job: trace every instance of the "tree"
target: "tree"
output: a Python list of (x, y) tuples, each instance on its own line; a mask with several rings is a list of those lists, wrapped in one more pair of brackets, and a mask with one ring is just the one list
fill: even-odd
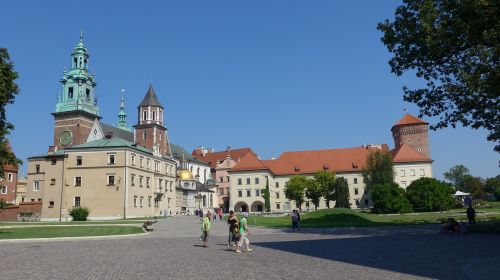
[(322, 187), (318, 181), (316, 179), (312, 178), (313, 179), (307, 179), (307, 184), (305, 192), (305, 196), (309, 199), (310, 199), (314, 206), (315, 206), (315, 211), (319, 205), (320, 199), (322, 196), (324, 191), (323, 191)]
[(265, 202), (264, 203), (264, 207), (266, 212), (270, 212), (270, 197), (269, 180), (267, 175), (266, 177), (266, 186), (264, 190), (262, 190), (262, 197), (263, 197)]
[(297, 204), (300, 210), (301, 210), (301, 206), (304, 201), (304, 193), (307, 186), (308, 180), (305, 176), (301, 175), (293, 175), (295, 176), (291, 176), (290, 180), (285, 184), (284, 191), (285, 195), (287, 199), (294, 200)]
[(376, 185), (372, 186), (371, 190), (371, 194), (372, 200), (374, 204), (372, 211), (376, 213), (406, 213), (412, 211), (411, 205), (405, 195), (405, 190), (399, 187), (399, 185), (395, 183), (390, 183), (388, 184)]
[[(412, 90), (404, 86), (404, 100), (417, 104), (420, 108), (420, 116), (439, 117), (438, 123), (431, 125), (431, 129), (438, 129), (459, 124), (477, 129), (483, 128), (489, 131), (488, 141), (500, 142), (500, 31), (500, 1), (472, 0), (451, 1), (447, 0), (405, 0), (402, 6), (396, 8), (394, 22), (387, 20), (378, 24), (378, 30), (383, 32), (382, 41), (393, 55), (389, 62), (391, 72), (399, 76), (408, 71), (415, 72), (416, 76), (426, 82), (426, 87)], [(500, 145), (496, 145), (494, 149), (500, 153)]]
[(499, 176), (488, 178), (485, 182), (485, 191), (488, 193), (492, 194), (496, 192), (498, 190), (500, 190), (500, 175), (497, 175)]
[(373, 152), (372, 152), (367, 156), (366, 165), (363, 171), (363, 176), (366, 187), (369, 189), (374, 185), (380, 185), (393, 183), (394, 177), (394, 173), (392, 157), (388, 152), (378, 150)]
[(443, 174), (446, 180), (447, 180), (452, 183), (456, 190), (459, 190), (465, 192), (467, 191), (465, 187), (465, 180), (469, 175), (470, 177), (469, 169), (463, 165), (455, 165), (447, 172)]
[(468, 175), (470, 176), (465, 177), (464, 182), (464, 188), (466, 191), (471, 193), (471, 197), (474, 199), (486, 199), (489, 197), (488, 196), (485, 192), (485, 186), (481, 178), (472, 176)]
[(9, 55), (7, 49), (3, 48), (0, 48), (0, 174), (4, 175), (4, 165), (16, 165), (21, 164), (21, 161), (17, 159), (10, 149), (8, 147), (6, 137), (14, 127), (11, 123), (7, 122), (6, 113), (6, 105), (14, 103), (15, 95), (19, 93), (19, 89), (17, 85), (14, 81), (18, 78), (18, 74), (15, 71)]
[(455, 200), (453, 196), (455, 191), (449, 184), (432, 178), (421, 178), (412, 182), (406, 189), (406, 196), (415, 211), (444, 211), (453, 208), (455, 205)]
[(3, 198), (0, 198), (0, 213), (9, 206), (9, 202), (8, 204)]
[(322, 196), (325, 198), (327, 207), (330, 208), (330, 200), (334, 200), (335, 182), (336, 182), (335, 177), (335, 173), (333, 172), (322, 171), (318, 172), (314, 175), (314, 179), (318, 182), (321, 188), (322, 192)]
[(335, 188), (335, 199), (336, 203), (335, 204), (335, 208), (346, 208), (350, 209), (349, 197), (349, 191), (348, 184), (346, 179), (342, 177), (338, 177), (336, 181)]

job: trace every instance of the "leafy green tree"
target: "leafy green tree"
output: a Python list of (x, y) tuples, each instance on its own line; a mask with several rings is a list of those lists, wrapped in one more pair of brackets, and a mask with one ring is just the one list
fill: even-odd
[(371, 197), (374, 204), (372, 211), (375, 213), (406, 213), (412, 211), (411, 205), (405, 195), (405, 190), (401, 188), (395, 183), (390, 183), (388, 184), (376, 185), (372, 186), (371, 191)]
[(346, 208), (350, 209), (349, 197), (350, 199), (348, 184), (346, 179), (342, 177), (338, 177), (336, 180), (335, 187), (335, 199), (336, 203), (335, 204), (335, 208)]
[(472, 176), (466, 176), (464, 180), (464, 188), (466, 191), (471, 193), (471, 197), (474, 199), (487, 199), (488, 196), (485, 191), (485, 186), (481, 178)]
[(500, 189), (497, 189), (494, 193), (494, 194), (496, 201), (500, 201)]
[(485, 183), (485, 191), (488, 193), (492, 194), (496, 192), (496, 190), (500, 190), (500, 175), (499, 175), (495, 177), (488, 178)]
[(312, 178), (313, 179), (307, 179), (307, 184), (305, 192), (305, 196), (309, 199), (310, 199), (314, 206), (315, 206), (315, 211), (319, 205), (320, 199), (322, 197), (324, 190), (323, 190), (321, 185), (320, 184), (316, 179)]
[[(500, 21), (500, 1), (482, 0), (462, 0), (458, 1), (442, 0), (405, 0), (403, 5), (396, 8), (394, 21), (386, 20), (378, 24), (378, 29), (383, 32), (382, 41), (393, 55), (389, 62), (392, 72), (399, 76), (406, 72), (415, 73), (417, 77), (425, 80), (425, 87), (413, 90), (406, 87), (403, 88), (405, 101), (417, 104), (420, 108), (420, 115), (439, 117), (439, 121), (430, 128), (437, 129), (459, 124), (477, 129), (483, 128), (489, 131), (488, 141), (500, 142)], [(496, 144), (495, 150), (500, 152), (500, 145)]]
[(0, 198), (0, 213), (9, 206), (9, 202), (8, 204), (3, 198)]
[(470, 176), (470, 173), (468, 168), (463, 165), (455, 165), (448, 171), (443, 174), (446, 180), (448, 180), (455, 188), (455, 189), (463, 192), (467, 192), (470, 190), (466, 190), (465, 183), (465, 179)]
[(263, 189), (261, 193), (262, 193), (262, 197), (264, 198), (264, 207), (266, 212), (270, 212), (271, 211), (270, 202), (270, 197), (269, 180), (267, 175), (266, 177), (266, 185), (265, 189)]
[(285, 184), (284, 191), (285, 195), (287, 199), (294, 200), (297, 204), (300, 210), (301, 210), (302, 203), (304, 202), (304, 198), (305, 190), (307, 186), (308, 182), (308, 180), (305, 176), (301, 175), (293, 175), (295, 176), (291, 176), (290, 180)]
[(412, 182), (406, 189), (406, 195), (414, 210), (419, 211), (444, 211), (453, 208), (455, 205), (455, 200), (453, 196), (455, 191), (449, 184), (433, 178), (421, 178)]
[(18, 74), (15, 71), (9, 55), (7, 49), (3, 48), (0, 48), (0, 174), (4, 174), (4, 165), (16, 165), (21, 164), (21, 161), (15, 157), (15, 156), (9, 148), (6, 141), (6, 137), (14, 127), (11, 123), (7, 122), (6, 113), (6, 105), (14, 103), (15, 95), (19, 93), (19, 89), (17, 85), (14, 81), (18, 78)]
[(388, 152), (378, 150), (370, 153), (367, 157), (366, 163), (365, 167), (363, 171), (363, 176), (366, 187), (369, 189), (374, 185), (390, 184), (394, 182), (394, 173), (392, 157)]
[(321, 188), (322, 192), (322, 196), (325, 198), (327, 207), (330, 208), (330, 201), (335, 199), (334, 198), (335, 184), (336, 182), (335, 177), (335, 173), (333, 172), (322, 171), (318, 172), (314, 175), (314, 179), (318, 182)]

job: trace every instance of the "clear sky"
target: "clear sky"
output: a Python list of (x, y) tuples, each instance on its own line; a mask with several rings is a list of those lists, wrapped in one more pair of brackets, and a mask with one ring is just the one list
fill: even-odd
[[(78, 41), (80, 30), (84, 31), (84, 42), (90, 53), (90, 69), (96, 76), (101, 115), (105, 123), (116, 123), (121, 89), (125, 89), (128, 121), (135, 124), (137, 119), (136, 107), (142, 99), (151, 80), (166, 111), (165, 119), (171, 141), (190, 150), (200, 145), (217, 149), (250, 147), (263, 158), (277, 157), (285, 151), (331, 148), (354, 147), (369, 143), (386, 143), (394, 147), (390, 127), (403, 116), (402, 108), (408, 108), (410, 113), (418, 115), (418, 108), (401, 100), (403, 85), (413, 87), (423, 84), (410, 74), (400, 77), (391, 74), (387, 62), (391, 55), (380, 41), (381, 33), (375, 29), (378, 22), (393, 17), (397, 1), (202, 1), (5, 1), (2, 5), (2, 27), (0, 31), (0, 46), (8, 48), (20, 77), (17, 81), (22, 92), (8, 108), (8, 117), (16, 129), (9, 138), (17, 155), (24, 161), (30, 156), (44, 154), (53, 140), (53, 117), (49, 114), (54, 111), (63, 70), (70, 65), (70, 53)], [(487, 177), (499, 174), (499, 154), (493, 152), (493, 143), (486, 142), (486, 131), (467, 128), (448, 129), (430, 132), (430, 146), (435, 176), (442, 179), (442, 173), (456, 164), (465, 164), (473, 175)]]

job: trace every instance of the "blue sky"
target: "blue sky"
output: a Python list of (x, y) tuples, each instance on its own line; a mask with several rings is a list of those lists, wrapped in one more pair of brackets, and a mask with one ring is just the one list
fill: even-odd
[[(70, 65), (70, 53), (78, 41), (80, 30), (84, 31), (84, 41), (90, 53), (90, 70), (96, 74), (100, 110), (104, 122), (116, 123), (121, 89), (125, 89), (128, 121), (134, 124), (137, 119), (136, 106), (142, 99), (151, 80), (166, 111), (165, 119), (171, 141), (190, 150), (201, 145), (219, 150), (227, 147), (251, 147), (263, 158), (277, 157), (284, 151), (352, 147), (368, 143), (386, 143), (394, 147), (390, 127), (403, 116), (402, 108), (408, 108), (410, 113), (418, 115), (418, 108), (402, 101), (402, 86), (416, 87), (423, 83), (410, 74), (399, 77), (391, 74), (387, 61), (391, 56), (380, 41), (381, 33), (375, 29), (378, 22), (393, 16), (397, 1), (140, 1), (75, 1), (8, 1), (2, 4), (4, 28), (0, 28), (0, 46), (8, 48), (20, 77), (17, 81), (22, 92), (8, 108), (8, 118), (16, 127), (10, 138), (15, 151), (21, 159), (45, 153), (53, 138), (53, 119), (50, 113), (54, 111), (63, 70)], [(486, 131), (467, 128), (448, 129), (430, 132), (431, 155), (434, 160), (434, 176), (441, 178), (443, 173), (455, 164), (464, 164), (477, 176), (487, 177), (499, 174), (498, 163), (500, 155), (492, 151), (494, 144), (486, 141)]]

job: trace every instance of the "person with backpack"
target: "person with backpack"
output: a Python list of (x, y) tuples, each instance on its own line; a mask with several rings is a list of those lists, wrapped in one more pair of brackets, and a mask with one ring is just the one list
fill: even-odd
[(234, 214), (234, 211), (231, 210), (228, 219), (227, 223), (229, 226), (228, 246), (229, 247), (233, 246), (237, 246), (237, 243), (239, 239), (239, 223), (237, 218)]
[(248, 229), (248, 224), (247, 220), (248, 216), (248, 213), (244, 213), (243, 216), (239, 222), (239, 229), (240, 237), (235, 252), (237, 253), (241, 253), (242, 251), (240, 250), (244, 242), (246, 246), (246, 248), (245, 252), (250, 252), (254, 250), (249, 247), (250, 240), (249, 242), (248, 236), (250, 236), (251, 235)]

